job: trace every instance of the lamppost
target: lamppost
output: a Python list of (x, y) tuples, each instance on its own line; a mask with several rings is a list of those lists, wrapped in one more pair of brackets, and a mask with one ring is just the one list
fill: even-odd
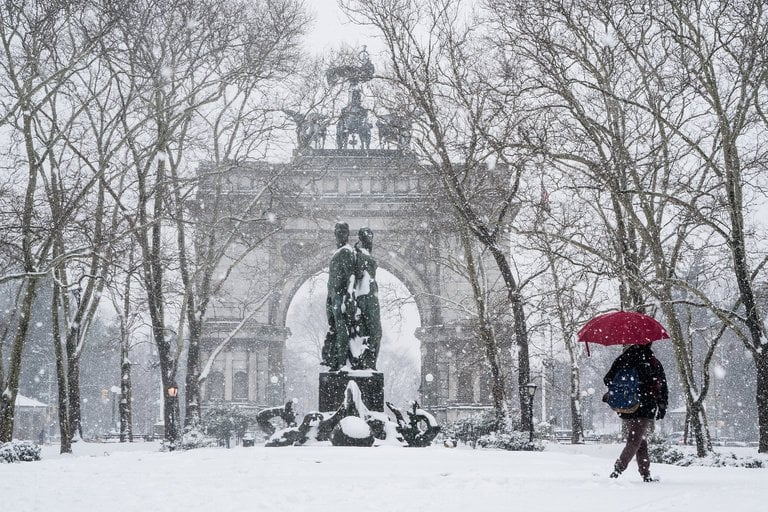
[(117, 396), (121, 395), (121, 388), (118, 386), (111, 386), (110, 391), (112, 395), (112, 417), (110, 433), (113, 431), (116, 433), (120, 431), (117, 425), (116, 416), (116, 400)]
[(525, 385), (529, 397), (528, 401), (529, 415), (530, 434), (529, 441), (531, 443), (533, 442), (534, 432), (533, 407), (534, 397), (537, 387), (536, 383), (530, 382)]
[(175, 449), (175, 444), (177, 440), (177, 433), (176, 416), (177, 406), (178, 388), (175, 383), (170, 385), (169, 385), (166, 391), (169, 398), (168, 405), (171, 409), (168, 413), (168, 427), (167, 438), (169, 442), (169, 450), (172, 451)]

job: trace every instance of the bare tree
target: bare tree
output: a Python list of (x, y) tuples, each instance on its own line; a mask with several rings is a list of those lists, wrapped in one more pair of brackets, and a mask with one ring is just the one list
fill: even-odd
[[(275, 76), (287, 67), (304, 19), (298, 4), (290, 0), (269, 2), (253, 6), (237, 2), (216, 2), (205, 0), (179, 0), (170, 3), (148, 0), (125, 7), (119, 28), (121, 47), (126, 49), (121, 60), (113, 61), (112, 67), (141, 91), (123, 123), (126, 134), (135, 117), (148, 120), (152, 126), (132, 136), (128, 144), (127, 160), (136, 180), (135, 210), (123, 199), (125, 217), (133, 228), (141, 252), (142, 276), (146, 290), (154, 340), (158, 348), (164, 390), (176, 386), (176, 374), (185, 334), (183, 327), (186, 320), (191, 343), (188, 364), (192, 370), (186, 394), (192, 418), (199, 417), (197, 346), (203, 317), (211, 296), (220, 284), (211, 280), (217, 263), (226, 251), (213, 236), (201, 238), (196, 248), (204, 251), (191, 263), (186, 238), (188, 216), (185, 206), (195, 189), (195, 176), (187, 171), (189, 159), (205, 155), (198, 152), (200, 142), (212, 148), (214, 156), (225, 159), (232, 156), (244, 134), (250, 137), (261, 135), (248, 130), (254, 126), (243, 113), (257, 91), (254, 86)], [(176, 397), (165, 396), (167, 437), (173, 443), (177, 437), (179, 412)], [(176, 299), (183, 313), (173, 341), (168, 338), (166, 309)], [(180, 272), (181, 293), (169, 289), (168, 261), (175, 261)], [(164, 252), (171, 238), (176, 241), (174, 255)], [(221, 105), (226, 115), (217, 114), (212, 109)], [(213, 122), (200, 122), (206, 117)]]
[(766, 155), (766, 145), (754, 142), (763, 140), (768, 126), (760, 115), (765, 97), (766, 57), (768, 46), (768, 14), (765, 2), (736, 1), (720, 2), (705, 2), (700, 6), (664, 1), (646, 17), (658, 25), (661, 34), (670, 45), (670, 53), (681, 71), (679, 85), (692, 99), (684, 112), (700, 121), (679, 126), (668, 115), (659, 115), (660, 122), (694, 153), (705, 169), (717, 206), (723, 208), (724, 216), (709, 216), (696, 205), (685, 204), (687, 213), (720, 235), (730, 250), (732, 271), (738, 287), (739, 300), (742, 310), (731, 314), (729, 325), (736, 331), (753, 358), (757, 376), (756, 399), (760, 435), (758, 452), (768, 453), (768, 354), (762, 316), (755, 298), (755, 285), (757, 273), (766, 261), (754, 261), (748, 249), (750, 235), (745, 218), (749, 208), (751, 191), (757, 190)]
[(523, 233), (519, 244), (529, 246), (528, 250), (547, 261), (546, 273), (536, 280), (535, 286), (540, 289), (540, 314), (549, 326), (553, 337), (557, 336), (565, 350), (568, 360), (568, 378), (569, 388), (565, 390), (570, 404), (572, 443), (576, 444), (584, 442), (584, 419), (581, 363), (583, 359), (583, 347), (578, 343), (577, 332), (602, 306), (600, 290), (608, 281), (604, 276), (604, 264), (599, 258), (585, 254), (568, 242), (575, 233), (589, 230), (593, 219), (585, 205), (571, 202), (569, 193), (568, 200), (551, 200), (542, 180), (541, 196), (535, 204), (531, 230)]
[[(748, 249), (749, 233), (745, 221), (750, 193), (757, 190), (765, 149), (754, 143), (766, 129), (760, 114), (766, 38), (765, 7), (762, 2), (690, 3), (652, 2), (639, 8), (621, 1), (597, 5), (587, 2), (546, 2), (534, 7), (525, 2), (501, 1), (488, 2), (512, 53), (525, 56), (534, 68), (529, 82), (541, 111), (568, 113), (566, 118), (545, 114), (539, 119), (546, 128), (529, 141), (570, 171), (577, 170), (607, 192), (616, 216), (604, 224), (618, 234), (613, 266), (639, 294), (630, 303), (642, 305), (644, 295), (658, 300), (673, 337), (679, 374), (684, 383), (686, 402), (700, 456), (707, 452), (708, 435), (703, 405), (708, 387), (707, 365), (719, 335), (712, 338), (701, 377), (697, 376), (679, 308), (674, 304), (684, 292), (696, 308), (708, 308), (738, 334), (753, 355), (757, 370), (757, 402), (761, 428), (760, 451), (765, 451), (765, 373), (762, 325), (754, 297), (753, 283), (764, 262), (751, 260)], [(693, 261), (688, 252), (715, 234), (730, 251), (733, 273), (740, 293), (736, 309), (730, 308), (679, 276)], [(572, 132), (569, 145), (554, 144), (552, 134)], [(638, 241), (630, 246), (620, 240)]]
[[(109, 25), (109, 18), (94, 20), (86, 15), (87, 4), (57, 4), (48, 6), (22, 2), (5, 4), (0, 14), (0, 43), (3, 47), (0, 62), (4, 78), (1, 84), (4, 110), (0, 114), (0, 124), (11, 127), (12, 150), (15, 158), (24, 163), (27, 176), (23, 202), (19, 211), (18, 234), (21, 273), (5, 276), (2, 281), (17, 280), (22, 283), (18, 320), (10, 355), (8, 373), (0, 366), (0, 383), (6, 391), (0, 397), (0, 440), (9, 440), (12, 434), (15, 396), (17, 392), (22, 350), (27, 334), (30, 312), (41, 277), (55, 274), (62, 264), (76, 255), (85, 256), (90, 246), (62, 247), (59, 236), (74, 220), (84, 198), (98, 182), (97, 176), (85, 177), (64, 203), (60, 194), (66, 187), (58, 173), (67, 167), (68, 157), (62, 153), (62, 132), (66, 133), (78, 109), (59, 111), (58, 95), (74, 75), (93, 60), (95, 42)], [(62, 442), (62, 451), (69, 451), (68, 440)], [(66, 388), (60, 386), (59, 395), (63, 401)], [(68, 430), (67, 421), (62, 419), (62, 431)], [(47, 204), (41, 201), (41, 195), (48, 198)]]
[[(451, 207), (468, 231), (488, 252), (502, 277), (513, 318), (518, 361), (518, 392), (523, 428), (528, 429), (532, 421), (525, 386), (529, 381), (528, 339), (523, 298), (508, 248), (508, 225), (513, 214), (525, 156), (510, 151), (515, 132), (514, 107), (514, 94), (508, 83), (489, 83), (488, 77), (499, 77), (497, 71), (484, 56), (485, 48), (473, 22), (463, 23), (459, 3), (442, 0), (419, 2), (407, 0), (378, 0), (365, 2), (349, 1), (339, 2), (357, 22), (373, 25), (380, 31), (386, 48), (389, 67), (386, 77), (408, 102), (416, 116), (418, 132), (414, 138), (418, 154), (428, 163), (423, 169), (440, 183)], [(490, 346), (488, 352), (498, 354), (498, 346)], [(489, 160), (499, 163), (492, 170), (487, 164)], [(495, 381), (494, 386), (500, 392), (504, 384)]]

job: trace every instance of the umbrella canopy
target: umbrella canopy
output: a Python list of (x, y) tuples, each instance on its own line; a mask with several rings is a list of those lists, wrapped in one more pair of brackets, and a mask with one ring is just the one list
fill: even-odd
[(620, 345), (647, 344), (658, 340), (670, 338), (663, 326), (655, 319), (645, 314), (628, 311), (618, 311), (600, 315), (587, 322), (578, 333), (578, 340), (586, 344), (587, 351), (589, 355), (589, 348), (588, 343), (595, 343), (603, 345)]

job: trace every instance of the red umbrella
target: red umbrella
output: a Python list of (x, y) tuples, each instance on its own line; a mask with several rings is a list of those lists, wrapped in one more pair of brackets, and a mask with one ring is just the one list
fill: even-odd
[(595, 343), (603, 345), (616, 345), (647, 344), (657, 340), (670, 338), (664, 327), (655, 319), (645, 314), (628, 311), (619, 311), (603, 314), (593, 318), (582, 327), (578, 334), (578, 341), (585, 342), (588, 356), (589, 354), (588, 343)]

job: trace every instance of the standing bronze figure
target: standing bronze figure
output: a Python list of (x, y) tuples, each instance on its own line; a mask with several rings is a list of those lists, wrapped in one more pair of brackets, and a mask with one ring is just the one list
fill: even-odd
[(337, 249), (330, 262), (326, 309), (329, 326), (322, 352), (322, 364), (328, 366), (331, 372), (342, 370), (376, 369), (376, 365), (382, 334), (376, 277), (377, 262), (371, 255), (373, 240), (373, 231), (366, 227), (359, 229), (358, 240), (354, 249), (348, 244), (349, 228), (346, 223), (336, 223), (335, 230)]
[(355, 320), (355, 334), (361, 338), (363, 349), (354, 367), (362, 369), (376, 369), (376, 362), (380, 346), (382, 331), (380, 316), (380, 307), (378, 297), (378, 286), (376, 280), (377, 261), (372, 257), (373, 231), (367, 227), (362, 227), (358, 233), (358, 241), (355, 245), (356, 252), (355, 273), (355, 298), (357, 309)]
[(336, 223), (335, 232), (337, 249), (330, 262), (329, 275), (327, 290), (326, 311), (329, 324), (329, 328), (322, 351), (322, 364), (329, 366), (330, 371), (337, 371), (347, 364), (349, 356), (349, 338), (353, 328), (355, 310), (354, 299), (355, 250), (348, 244), (349, 228), (348, 223)]

